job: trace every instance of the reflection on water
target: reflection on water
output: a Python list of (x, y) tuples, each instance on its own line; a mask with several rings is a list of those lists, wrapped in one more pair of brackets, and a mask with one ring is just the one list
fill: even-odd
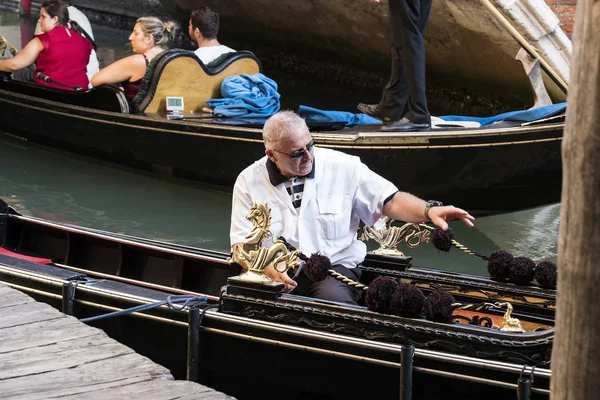
[(479, 228), (486, 232), (487, 236), (502, 248), (509, 249), (514, 255), (525, 255), (535, 259), (550, 259), (555, 260), (557, 255), (557, 239), (559, 227), (560, 203), (512, 213), (507, 217), (499, 216), (479, 219), (477, 223)]
[(171, 183), (108, 166), (95, 164), (86, 160), (78, 160), (58, 153), (32, 147), (28, 143), (10, 139), (0, 139), (0, 152), (2, 160), (2, 170), (0, 174), (0, 196), (22, 213), (58, 221), (82, 225), (104, 230), (209, 248), (223, 250), (228, 248), (228, 222), (230, 211), (230, 195), (214, 191), (200, 190), (191, 185)]

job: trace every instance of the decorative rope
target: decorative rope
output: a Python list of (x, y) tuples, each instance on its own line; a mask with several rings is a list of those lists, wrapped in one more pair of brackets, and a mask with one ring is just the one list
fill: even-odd
[[(470, 248), (460, 243), (453, 239), (452, 239), (451, 243), (452, 245), (460, 250), (464, 251), (466, 253), (479, 258), (483, 260), (488, 261), (489, 257)], [(436, 229), (435, 228), (423, 223), (418, 225), (419, 226), (432, 232)]]
[(503, 310), (503, 305), (509, 303), (503, 303), (499, 302), (497, 303), (483, 302), (481, 303), (466, 304), (458, 303), (453, 303), (451, 306), (453, 311), (460, 310), (480, 311), (494, 309)]
[(489, 309), (491, 307), (497, 308), (497, 306), (496, 306), (491, 303), (479, 303), (471, 304), (453, 303), (451, 306), (453, 310), (453, 311), (460, 310), (480, 311)]
[(368, 288), (369, 287), (365, 285), (355, 281), (339, 273), (332, 269), (328, 270), (329, 275), (338, 280), (348, 285), (348, 286), (353, 287), (360, 290), (367, 290)]

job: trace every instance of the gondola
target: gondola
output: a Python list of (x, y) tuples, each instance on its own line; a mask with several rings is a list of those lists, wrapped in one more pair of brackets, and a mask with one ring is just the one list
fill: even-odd
[[(195, 180), (230, 190), (239, 172), (264, 155), (261, 130), (264, 119), (217, 118), (202, 112), (207, 100), (219, 95), (218, 87), (225, 75), (260, 72), (260, 63), (252, 53), (241, 51), (216, 61), (215, 65), (206, 66), (195, 60), (192, 51), (170, 50), (152, 60), (139, 95), (130, 105), (119, 89), (109, 86), (78, 92), (63, 91), (15, 81), (5, 74), (0, 76), (0, 131), (12, 136), (65, 151), (170, 177)], [(550, 117), (528, 122), (504, 121), (478, 128), (446, 127), (424, 132), (398, 133), (382, 133), (378, 124), (346, 128), (343, 123), (307, 120), (318, 146), (332, 148), (357, 156), (374, 171), (391, 180), (400, 188), (426, 198), (442, 198), (445, 203), (459, 205), (477, 216), (532, 207), (560, 201), (561, 160), (560, 151), (564, 126), (564, 112)], [(184, 96), (187, 111), (174, 118), (166, 110), (167, 96)], [(194, 80), (195, 85), (176, 85)]]
[[(541, 399), (548, 395), (550, 353), (552, 344), (555, 291), (534, 286), (521, 287), (484, 278), (411, 267), (407, 257), (391, 269), (391, 258), (371, 255), (365, 268), (380, 270), (418, 284), (443, 282), (449, 290), (454, 285), (462, 303), (482, 304), (481, 293), (491, 296), (485, 303), (514, 303), (513, 317), (519, 318), (527, 332), (517, 333), (490, 328), (491, 324), (501, 325), (506, 310), (464, 308), (453, 313), (454, 323), (439, 323), (420, 318), (406, 318), (374, 312), (365, 308), (283, 294), (275, 287), (240, 281), (238, 267), (228, 260), (228, 254), (169, 244), (23, 216), (4, 204), (0, 219), (0, 281), (80, 318), (85, 318), (165, 300), (172, 295), (204, 296), (203, 320), (192, 319), (192, 311), (178, 311), (165, 306), (90, 323), (103, 329), (110, 335), (169, 368), (179, 377), (194, 375), (203, 383), (241, 398), (277, 398), (294, 377), (304, 382), (288, 397), (355, 398), (365, 395), (376, 385), (379, 398), (399, 398), (401, 354), (410, 345), (414, 346), (413, 391), (424, 395), (439, 395), (449, 390), (472, 395), (496, 388), (498, 397), (514, 391), (519, 380), (536, 382), (528, 388)], [(370, 384), (365, 387), (350, 386), (345, 378), (349, 370)], [(201, 325), (195, 354), (188, 345), (194, 324)], [(439, 388), (426, 383), (432, 375), (439, 379)], [(275, 371), (281, 371), (287, 379), (281, 379)]]

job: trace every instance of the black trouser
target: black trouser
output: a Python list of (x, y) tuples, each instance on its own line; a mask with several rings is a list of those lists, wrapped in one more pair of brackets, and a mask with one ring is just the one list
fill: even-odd
[(423, 34), (430, 14), (432, 0), (389, 0), (389, 13), (392, 42), (392, 67), (389, 81), (384, 90), (379, 106), (380, 114), (393, 120), (399, 120), (407, 113), (410, 120), (415, 123), (431, 123), (431, 117), (427, 107), (425, 69), (425, 50)]
[(34, 78), (35, 72), (36, 70), (34, 66), (30, 66), (14, 72), (13, 73), (13, 79), (21, 81), (33, 83), (35, 82)]
[[(295, 279), (298, 285), (292, 294), (345, 303), (357, 305), (362, 291), (351, 287), (344, 283), (328, 275), (323, 281), (314, 283), (301, 271)], [(355, 281), (360, 280), (361, 271), (357, 268), (349, 269), (340, 265), (333, 265), (332, 269), (341, 274)]]

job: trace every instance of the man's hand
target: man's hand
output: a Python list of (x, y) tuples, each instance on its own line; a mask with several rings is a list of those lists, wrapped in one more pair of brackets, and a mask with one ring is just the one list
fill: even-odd
[(437, 206), (429, 208), (429, 216), (434, 224), (440, 227), (444, 231), (448, 229), (448, 225), (447, 222), (458, 219), (462, 220), (468, 227), (474, 227), (474, 217), (470, 215), (467, 211), (461, 209), (453, 206)]
[(274, 281), (284, 283), (285, 285), (284, 292), (288, 293), (294, 290), (297, 286), (297, 282), (292, 279), (288, 276), (287, 272), (281, 273), (275, 270), (274, 266), (271, 264), (264, 270), (264, 274), (270, 278)]

